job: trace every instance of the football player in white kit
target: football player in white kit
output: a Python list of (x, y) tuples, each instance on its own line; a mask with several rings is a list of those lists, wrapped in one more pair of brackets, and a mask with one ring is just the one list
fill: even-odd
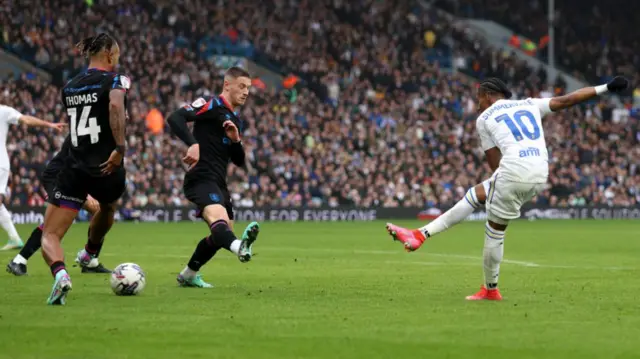
[(464, 220), (477, 209), (484, 206), (487, 214), (483, 255), (484, 263), (484, 284), (478, 292), (465, 298), (469, 300), (502, 300), (498, 287), (499, 268), (503, 257), (505, 231), (510, 220), (519, 218), (522, 205), (530, 200), (545, 188), (548, 175), (548, 156), (541, 119), (550, 112), (561, 110), (608, 92), (620, 92), (626, 90), (629, 84), (623, 77), (617, 77), (607, 84), (584, 88), (563, 96), (544, 99), (509, 100), (511, 93), (501, 80), (494, 78), (487, 79), (480, 84), (478, 91), (478, 109), (481, 113), (476, 121), (476, 125), (481, 144), (493, 173), (489, 179), (469, 189), (465, 196), (449, 210), (422, 228), (411, 230), (388, 223), (387, 228), (393, 239), (402, 242), (407, 251), (415, 251), (429, 238)]
[(52, 123), (38, 119), (32, 116), (24, 115), (13, 108), (5, 105), (0, 105), (0, 226), (9, 234), (9, 242), (0, 250), (18, 249), (22, 247), (23, 243), (12, 222), (11, 217), (4, 204), (7, 190), (8, 181), (10, 173), (10, 162), (6, 146), (6, 142), (9, 129), (9, 125), (23, 124), (29, 126), (51, 128), (60, 131), (67, 125), (59, 123)]

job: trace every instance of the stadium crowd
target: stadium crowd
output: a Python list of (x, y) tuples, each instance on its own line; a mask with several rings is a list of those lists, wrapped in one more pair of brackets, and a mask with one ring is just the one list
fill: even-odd
[[(446, 207), (460, 198), (468, 187), (490, 176), (475, 134), (474, 80), (465, 75), (504, 77), (519, 98), (548, 93), (545, 73), (483, 44), (432, 11), (422, 9), (414, 2), (344, 1), (340, 0), (292, 1), (189, 1), (185, 2), (108, 0), (90, 5), (77, 1), (51, 0), (27, 13), (15, 4), (1, 8), (0, 16), (3, 29), (2, 46), (54, 74), (54, 85), (27, 75), (3, 82), (0, 102), (50, 121), (63, 119), (58, 85), (83, 68), (84, 61), (73, 48), (76, 41), (97, 31), (109, 31), (122, 40), (122, 71), (133, 79), (129, 112), (127, 168), (128, 182), (124, 206), (187, 205), (180, 188), (184, 169), (180, 159), (186, 148), (167, 132), (151, 132), (144, 119), (153, 110), (165, 115), (199, 96), (213, 94), (221, 88), (221, 70), (206, 60), (210, 54), (223, 51), (230, 43), (304, 79), (294, 89), (255, 89), (239, 116), (247, 123), (243, 136), (250, 164), (246, 170), (230, 166), (230, 188), (236, 206), (377, 206)], [(544, 122), (551, 159), (549, 188), (535, 200), (542, 205), (633, 205), (640, 201), (640, 130), (638, 119), (602, 101), (548, 116)], [(38, 176), (64, 137), (20, 128), (9, 137), (8, 149), (12, 160), (11, 205), (43, 206)], [(452, 73), (439, 63), (449, 57), (459, 72)], [(69, 26), (79, 15), (93, 20), (78, 26)], [(563, 90), (562, 80), (550, 92)]]
[[(556, 64), (588, 82), (607, 82), (616, 75), (625, 74), (637, 82), (640, 59), (638, 55), (640, 44), (633, 31), (629, 31), (629, 25), (635, 23), (640, 6), (639, 2), (618, 0), (607, 2), (596, 0), (555, 0), (554, 23), (556, 41), (555, 52)], [(436, 6), (462, 17), (490, 19), (502, 24), (537, 43), (548, 33), (548, 0), (512, 1), (486, 0), (436, 0)], [(548, 54), (544, 47), (538, 54), (545, 62)]]

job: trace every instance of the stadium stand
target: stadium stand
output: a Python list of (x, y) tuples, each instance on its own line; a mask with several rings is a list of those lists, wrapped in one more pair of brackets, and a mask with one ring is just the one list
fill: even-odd
[[(292, 88), (255, 89), (240, 115), (248, 124), (244, 137), (250, 160), (248, 181), (243, 169), (230, 168), (230, 187), (237, 207), (272, 206), (323, 206), (446, 207), (461, 197), (469, 186), (490, 176), (475, 134), (474, 79), (493, 75), (506, 79), (518, 97), (548, 95), (545, 73), (528, 67), (509, 54), (499, 53), (415, 2), (343, 1), (189, 1), (185, 2), (112, 0), (106, 5), (60, 0), (53, 0), (26, 13), (14, 3), (1, 9), (0, 20), (5, 25), (2, 47), (54, 74), (52, 85), (27, 74), (18, 79), (3, 81), (0, 102), (49, 120), (62, 119), (58, 87), (85, 65), (73, 47), (75, 41), (98, 30), (114, 33), (123, 46), (122, 71), (132, 78), (128, 155), (128, 189), (123, 201), (127, 207), (188, 204), (180, 190), (184, 169), (179, 160), (185, 149), (179, 142), (150, 123), (200, 95), (218, 91), (223, 70), (207, 60), (216, 53), (244, 56), (283, 74), (296, 73), (302, 80)], [(536, 199), (537, 203), (562, 206), (595, 204), (632, 205), (640, 202), (640, 129), (635, 110), (615, 108), (603, 101), (546, 117), (545, 126), (551, 158), (549, 189)], [(11, 204), (42, 207), (38, 177), (47, 160), (59, 148), (62, 138), (20, 128), (8, 142), (13, 168)], [(94, 22), (76, 27), (68, 26), (74, 17), (88, 17)], [(563, 91), (561, 82), (552, 91)]]
[[(574, 75), (589, 82), (605, 82), (613, 78), (614, 74), (624, 74), (636, 79), (637, 70), (640, 60), (637, 55), (640, 44), (628, 27), (634, 23), (639, 3), (616, 0), (608, 2), (603, 6), (603, 1), (591, 0), (584, 1), (572, 0), (555, 1), (555, 31), (556, 41), (555, 52), (557, 65), (568, 70)], [(544, 0), (521, 1), (471, 0), (437, 0), (435, 5), (458, 16), (493, 20), (506, 26), (516, 33), (527, 37), (537, 44), (545, 43), (545, 37), (548, 33), (548, 1)], [(547, 60), (547, 48), (543, 46), (537, 54), (543, 60)]]

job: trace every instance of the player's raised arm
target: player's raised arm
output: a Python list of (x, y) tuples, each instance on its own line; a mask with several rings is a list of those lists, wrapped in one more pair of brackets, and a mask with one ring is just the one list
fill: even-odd
[(607, 92), (615, 92), (613, 93), (621, 92), (627, 89), (629, 85), (628, 80), (623, 77), (619, 76), (606, 84), (593, 87), (588, 87), (580, 89), (565, 95), (551, 98), (549, 102), (549, 107), (551, 111), (558, 111), (575, 105), (591, 99)]
[[(196, 116), (196, 112), (188, 108), (182, 107), (172, 113), (167, 119), (167, 123), (174, 134), (188, 146), (190, 147), (197, 144), (197, 141), (187, 125), (187, 123), (195, 120)], [(197, 99), (194, 103), (199, 101)]]
[(211, 110), (213, 106), (213, 99), (207, 101), (201, 97), (194, 101), (194, 102), (175, 111), (168, 117), (167, 122), (173, 133), (188, 146), (187, 154), (183, 158), (183, 162), (189, 166), (188, 169), (190, 170), (198, 163), (200, 156), (200, 150), (198, 142), (192, 132), (186, 124), (197, 119), (218, 120)]
[(30, 127), (37, 127), (50, 128), (59, 131), (63, 130), (66, 126), (66, 124), (60, 123), (54, 123), (42, 120), (38, 118), (32, 116), (26, 115), (22, 115), (19, 119), (19, 123), (26, 125)]
[(0, 118), (6, 121), (10, 124), (22, 124), (26, 125), (30, 127), (38, 127), (51, 128), (60, 131), (66, 127), (66, 125), (61, 123), (54, 123), (42, 120), (38, 118), (31, 116), (22, 114), (17, 110), (11, 107), (3, 105), (0, 105)]

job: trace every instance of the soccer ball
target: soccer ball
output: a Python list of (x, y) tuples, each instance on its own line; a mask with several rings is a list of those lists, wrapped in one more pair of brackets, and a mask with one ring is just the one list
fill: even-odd
[(110, 282), (112, 290), (116, 295), (127, 296), (137, 295), (143, 290), (146, 284), (146, 277), (141, 267), (133, 263), (124, 263), (117, 266), (112, 272)]

